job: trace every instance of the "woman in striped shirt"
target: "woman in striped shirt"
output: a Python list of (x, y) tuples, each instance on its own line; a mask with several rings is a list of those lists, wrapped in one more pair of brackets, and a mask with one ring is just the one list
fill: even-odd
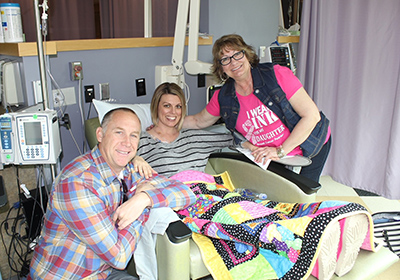
[[(150, 105), (152, 121), (154, 125), (141, 133), (140, 143), (137, 153), (159, 174), (169, 177), (181, 171), (188, 170), (204, 171), (210, 154), (223, 148), (233, 145), (233, 138), (231, 134), (221, 133), (214, 133), (207, 131), (195, 129), (182, 129), (183, 120), (186, 115), (186, 102), (184, 94), (182, 90), (177, 84), (171, 83), (162, 83), (155, 91)], [(157, 279), (157, 264), (155, 250), (156, 234), (163, 234), (169, 223), (180, 218), (169, 208), (151, 209), (149, 220), (141, 235), (141, 240), (138, 244), (134, 256), (136, 271), (141, 279)]]
[(181, 171), (188, 170), (204, 171), (208, 158), (210, 154), (226, 147), (233, 145), (233, 139), (230, 133), (216, 133), (203, 130), (194, 129), (182, 129), (183, 121), (186, 114), (186, 102), (184, 94), (181, 88), (176, 84), (167, 82), (158, 86), (154, 93), (151, 103), (151, 115), (154, 126), (142, 132), (140, 140), (140, 146), (137, 154), (144, 158), (157, 173), (169, 177)]

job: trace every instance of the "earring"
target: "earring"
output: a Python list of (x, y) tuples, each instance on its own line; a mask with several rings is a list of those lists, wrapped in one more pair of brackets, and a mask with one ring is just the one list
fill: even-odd
[(222, 82), (224, 82), (229, 78), (227, 74), (224, 72), (223, 73), (221, 77)]

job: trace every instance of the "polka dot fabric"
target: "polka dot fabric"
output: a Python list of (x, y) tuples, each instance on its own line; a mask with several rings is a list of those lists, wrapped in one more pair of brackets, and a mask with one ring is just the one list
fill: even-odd
[(329, 223), (350, 215), (363, 213), (369, 215), (365, 208), (359, 204), (337, 201), (328, 201), (303, 204), (295, 203), (282, 203), (271, 201), (256, 202), (232, 192), (233, 188), (228, 175), (214, 176), (214, 182), (210, 182), (208, 177), (204, 183), (196, 173), (197, 182), (184, 177), (199, 200), (196, 204), (178, 212), (184, 223), (194, 232), (193, 239), (198, 245), (214, 279), (288, 279), (292, 280), (306, 278), (311, 272), (316, 260), (322, 234)]

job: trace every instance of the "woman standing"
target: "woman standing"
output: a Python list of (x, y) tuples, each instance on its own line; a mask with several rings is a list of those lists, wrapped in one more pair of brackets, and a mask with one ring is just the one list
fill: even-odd
[[(294, 75), (289, 68), (269, 63), (259, 64), (259, 59), (252, 47), (246, 44), (241, 36), (234, 34), (222, 36), (213, 46), (213, 74), (220, 80), (225, 82), (221, 90), (216, 92), (206, 107), (199, 114), (185, 117), (184, 128), (202, 128), (212, 125), (221, 117), (225, 122), (227, 128), (232, 132), (237, 131), (246, 138), (248, 142), (242, 141), (243, 146), (251, 150), (257, 162), (264, 161), (268, 159), (277, 160), (287, 155), (303, 155), (312, 159), (312, 164), (301, 169), (301, 174), (313, 180), (318, 181), (329, 152), (331, 143), (329, 121), (312, 100), (309, 96), (300, 82)], [(240, 142), (239, 138), (235, 139), (236, 143)]]

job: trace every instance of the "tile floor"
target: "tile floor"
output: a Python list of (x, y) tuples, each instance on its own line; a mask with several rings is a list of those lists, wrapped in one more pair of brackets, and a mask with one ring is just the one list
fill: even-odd
[(368, 196), (358, 195), (354, 189), (344, 185), (336, 182), (329, 176), (322, 176), (320, 182), (322, 187), (317, 194), (317, 198), (324, 199), (335, 199), (337, 198), (342, 200), (349, 201), (357, 202), (363, 205), (372, 213), (388, 211), (400, 211), (400, 200), (391, 200), (378, 196)]

